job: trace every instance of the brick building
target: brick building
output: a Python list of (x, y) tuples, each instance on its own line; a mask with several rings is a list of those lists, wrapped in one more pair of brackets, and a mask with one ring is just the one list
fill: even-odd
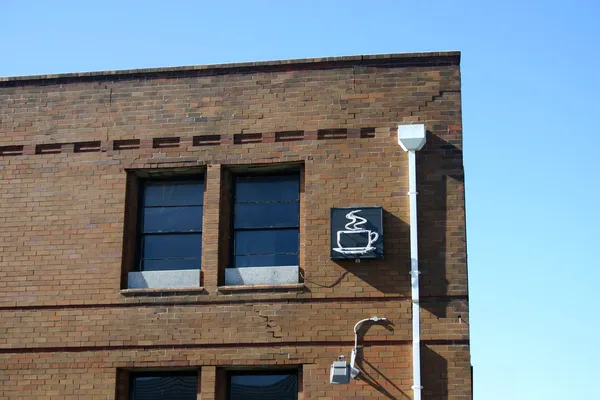
[[(343, 57), (205, 66), (0, 78), (0, 399), (255, 399), (334, 399), (413, 398), (411, 268), (407, 155), (397, 142), (398, 124), (425, 124), (428, 142), (417, 154), (422, 396), (426, 399), (466, 399), (472, 397), (470, 364), (459, 52)], [(377, 236), (365, 229), (338, 230), (338, 244), (331, 228), (332, 207), (381, 211), (382, 225)], [(358, 377), (346, 385), (330, 385), (330, 366), (339, 355), (351, 356), (356, 322), (376, 315), (388, 320), (359, 327)], [(341, 240), (370, 241), (356, 231), (379, 237), (381, 255), (356, 260), (332, 257)]]

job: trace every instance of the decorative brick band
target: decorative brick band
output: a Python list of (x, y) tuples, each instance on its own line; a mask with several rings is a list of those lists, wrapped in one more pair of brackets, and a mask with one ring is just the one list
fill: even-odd
[[(63, 352), (89, 352), (108, 351), (141, 350), (145, 351), (166, 349), (170, 350), (181, 349), (221, 349), (238, 348), (242, 346), (246, 348), (283, 348), (328, 347), (346, 347), (350, 346), (355, 342), (347, 340), (341, 340), (335, 341), (296, 341), (232, 343), (193, 343), (171, 344), (159, 345), (155, 344), (149, 345), (135, 345), (83, 346), (61, 347), (56, 346), (0, 348), (0, 354), (54, 353)], [(400, 339), (396, 340), (366, 340), (362, 339), (361, 343), (363, 347), (390, 346), (405, 346), (410, 345), (413, 341)], [(455, 339), (432, 340), (422, 339), (421, 343), (425, 345), (450, 346), (470, 346), (470, 339)]]
[(77, 153), (134, 150), (142, 148), (178, 148), (184, 143), (190, 143), (194, 147), (215, 146), (232, 144), (236, 145), (313, 140), (366, 139), (375, 137), (375, 128), (354, 128), (352, 129), (322, 129), (315, 131), (287, 131), (263, 133), (246, 133), (223, 135), (218, 134), (195, 136), (191, 138), (172, 137), (163, 137), (148, 139), (124, 139), (109, 141), (86, 141), (70, 143), (48, 143), (32, 145), (14, 145), (0, 146), (0, 158), (4, 157), (34, 154), (38, 155), (68, 153)]

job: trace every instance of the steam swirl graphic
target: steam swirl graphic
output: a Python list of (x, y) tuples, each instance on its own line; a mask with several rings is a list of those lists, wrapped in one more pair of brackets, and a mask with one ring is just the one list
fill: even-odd
[(356, 215), (354, 214), (363, 210), (354, 210), (347, 214), (346, 213), (346, 218), (351, 220), (350, 222), (345, 225), (345, 229), (348, 230), (359, 230), (361, 229), (360, 225), (362, 225), (366, 223), (368, 221), (364, 218)]

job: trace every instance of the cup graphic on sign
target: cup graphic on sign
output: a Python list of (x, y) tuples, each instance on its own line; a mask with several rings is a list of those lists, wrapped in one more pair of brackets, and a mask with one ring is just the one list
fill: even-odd
[(337, 247), (332, 249), (335, 251), (342, 254), (363, 254), (376, 249), (373, 245), (379, 237), (379, 233), (360, 227), (367, 222), (367, 220), (357, 215), (361, 210), (354, 210), (345, 215), (351, 221), (345, 225), (345, 230), (337, 231)]

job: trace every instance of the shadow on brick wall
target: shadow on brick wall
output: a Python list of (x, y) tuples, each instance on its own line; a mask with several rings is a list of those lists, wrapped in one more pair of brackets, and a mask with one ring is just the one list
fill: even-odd
[(360, 369), (361, 373), (358, 375), (357, 379), (366, 383), (387, 399), (411, 399), (411, 396), (404, 391), (392, 380), (382, 373), (382, 371), (375, 366), (364, 357), (362, 347), (359, 347), (357, 355), (356, 366)]
[[(449, 283), (447, 278), (448, 252), (453, 250), (448, 247), (448, 235), (452, 234), (448, 228), (448, 219), (452, 217), (448, 214), (449, 204), (460, 200), (454, 198), (454, 193), (448, 193), (448, 185), (452, 184), (451, 180), (463, 183), (464, 179), (462, 160), (462, 150), (428, 130), (427, 143), (417, 156), (417, 178), (419, 227), (420, 293), (422, 297), (433, 296), (447, 296)], [(446, 317), (446, 306), (439, 307), (436, 301), (429, 302), (424, 298), (421, 305), (430, 312), (440, 318)]]
[[(453, 234), (463, 235), (464, 224), (463, 215), (454, 218), (447, 212), (453, 208), (463, 209), (464, 204), (457, 204), (461, 199), (458, 185), (464, 184), (464, 176), (462, 160), (462, 150), (439, 136), (428, 131), (427, 143), (417, 156), (417, 171), (419, 247), (420, 289), (422, 300), (421, 306), (439, 318), (446, 318), (446, 303), (436, 298), (448, 295), (449, 282), (447, 278), (447, 266), (449, 262), (466, 262), (466, 259), (447, 260), (447, 254), (455, 252), (464, 252), (464, 242), (448, 243), (448, 239), (452, 240)], [(360, 264), (352, 260), (332, 260), (346, 271), (340, 279), (328, 287), (337, 286), (349, 273), (354, 275), (382, 293), (399, 295), (407, 298), (411, 298), (410, 274), (410, 255), (409, 224), (388, 211), (383, 210), (384, 234), (384, 260), (361, 260)], [(449, 231), (448, 218), (457, 226), (456, 231)], [(408, 196), (402, 193), (401, 201), (408, 208)]]
[(429, 347), (423, 345), (421, 346), (422, 384), (423, 388), (422, 393), (424, 399), (448, 399), (448, 361)]

